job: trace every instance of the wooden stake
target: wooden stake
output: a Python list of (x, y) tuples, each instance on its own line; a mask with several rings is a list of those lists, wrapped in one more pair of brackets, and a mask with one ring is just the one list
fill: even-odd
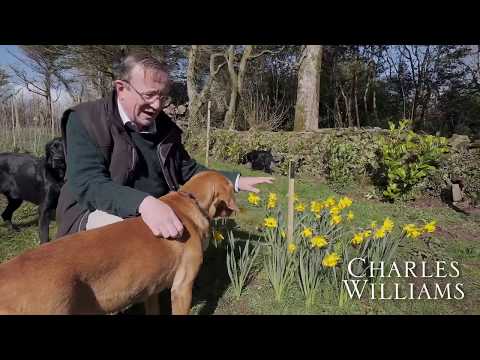
[(293, 162), (289, 160), (289, 175), (288, 202), (287, 225), (287, 243), (294, 243), (293, 235), (294, 225), (294, 179), (295, 171)]
[(206, 144), (206, 154), (205, 165), (208, 169), (209, 161), (209, 151), (210, 133), (210, 115), (211, 101), (208, 101), (207, 123), (207, 127)]

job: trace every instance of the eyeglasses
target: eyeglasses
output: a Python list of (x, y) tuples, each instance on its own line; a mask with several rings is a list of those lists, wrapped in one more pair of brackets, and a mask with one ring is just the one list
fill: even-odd
[(120, 80), (126, 83), (141, 97), (144, 102), (151, 104), (155, 102), (158, 99), (161, 104), (163, 104), (167, 101), (169, 97), (165, 95), (161, 95), (159, 91), (155, 91), (144, 93), (139, 92), (128, 80)]

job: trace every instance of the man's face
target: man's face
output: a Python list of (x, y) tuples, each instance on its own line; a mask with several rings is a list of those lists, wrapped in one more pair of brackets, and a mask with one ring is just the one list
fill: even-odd
[(131, 72), (129, 81), (117, 80), (115, 84), (118, 96), (118, 100), (129, 117), (140, 129), (149, 127), (162, 109), (169, 90), (169, 81), (168, 76), (165, 72), (147, 68), (140, 65), (136, 65)]

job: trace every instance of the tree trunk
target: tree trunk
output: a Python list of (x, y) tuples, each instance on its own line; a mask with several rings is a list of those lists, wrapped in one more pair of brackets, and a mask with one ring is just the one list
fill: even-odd
[(210, 73), (206, 83), (200, 92), (197, 90), (196, 79), (196, 69), (198, 57), (199, 47), (198, 45), (192, 45), (189, 52), (189, 59), (187, 71), (187, 91), (189, 99), (189, 104), (188, 108), (189, 114), (188, 119), (189, 123), (188, 126), (195, 127), (199, 125), (200, 121), (199, 117), (201, 108), (210, 92), (210, 89), (214, 78), (224, 64), (222, 64), (215, 68), (215, 58), (218, 56), (223, 56), (223, 54), (211, 54), (210, 59)]
[(418, 93), (419, 92), (418, 88), (416, 88), (411, 108), (410, 115), (410, 120), (411, 118), (413, 128), (415, 128), (415, 121), (417, 105)]
[(368, 104), (368, 95), (370, 88), (371, 82), (371, 78), (369, 73), (367, 76), (367, 82), (363, 98), (363, 102), (365, 115), (365, 123), (367, 124), (369, 123)]
[(318, 45), (307, 45), (304, 50), (303, 60), (300, 65), (298, 76), (297, 98), (295, 110), (294, 131), (310, 131), (318, 129), (319, 115), (320, 87), (320, 81), (322, 54), (322, 46)]
[(339, 95), (338, 90), (336, 90), (335, 95), (335, 100), (334, 109), (336, 118), (335, 125), (338, 125), (338, 127), (344, 127), (342, 115), (340, 110), (339, 99)]
[(228, 71), (230, 79), (231, 88), (230, 95), (230, 99), (228, 109), (225, 115), (224, 122), (224, 126), (230, 130), (234, 130), (235, 124), (235, 116), (237, 104), (238, 86), (238, 78), (237, 74), (235, 70), (235, 61), (234, 46), (230, 45), (228, 49), (226, 54)]
[(20, 127), (20, 121), (19, 116), (18, 105), (15, 101), (14, 103), (15, 120), (15, 131), (19, 131), (18, 130)]
[(190, 49), (188, 57), (187, 78), (187, 92), (189, 100), (189, 109), (195, 99), (198, 95), (198, 92), (196, 88), (195, 75), (195, 71), (198, 54), (199, 49), (197, 45), (192, 45)]
[(353, 127), (354, 125), (352, 116), (351, 111), (351, 101), (346, 95), (342, 86), (341, 84), (340, 87), (340, 88), (342, 96), (344, 100), (345, 106), (345, 110), (346, 118), (348, 123), (348, 127)]
[(378, 121), (378, 116), (376, 102), (376, 91), (375, 82), (373, 79), (372, 84), (372, 98), (373, 96), (372, 103), (374, 117), (376, 122)]
[(53, 138), (55, 135), (55, 122), (53, 117), (52, 104), (52, 96), (51, 92), (50, 81), (47, 80), (45, 83), (46, 95), (45, 100), (46, 98), (47, 113), (47, 117), (50, 121), (51, 125), (51, 137)]
[(423, 100), (422, 104), (422, 108), (420, 116), (420, 121), (422, 122), (424, 129), (426, 125), (425, 119), (425, 115), (427, 111), (431, 96), (431, 88), (429, 88), (425, 97)]
[(231, 130), (235, 130), (235, 121), (237, 110), (237, 108), (243, 92), (243, 85), (248, 62), (253, 52), (253, 45), (246, 45), (243, 51), (241, 61), (240, 59), (238, 75), (235, 70), (235, 61), (234, 46), (230, 46), (227, 52), (227, 64), (230, 77), (231, 87), (231, 92), (229, 106), (224, 119), (224, 126), (229, 128)]
[(11, 104), (11, 117), (12, 121), (11, 122), (13, 142), (12, 146), (14, 151), (15, 151), (16, 144), (15, 117), (15, 108), (14, 97), (12, 97)]
[(246, 46), (242, 55), (242, 56), (239, 67), (238, 80), (238, 95), (241, 97), (243, 93), (243, 85), (247, 67), (248, 61), (250, 58), (252, 54), (253, 50), (253, 45), (246, 45)]
[(355, 111), (356, 121), (357, 127), (360, 127), (359, 111), (358, 106), (357, 86), (357, 72), (355, 67), (353, 77), (353, 89), (354, 101)]

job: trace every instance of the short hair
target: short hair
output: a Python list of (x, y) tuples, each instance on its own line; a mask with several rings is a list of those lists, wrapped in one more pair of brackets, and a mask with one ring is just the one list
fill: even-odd
[(164, 72), (168, 75), (169, 71), (168, 65), (164, 62), (154, 57), (148, 52), (134, 52), (125, 55), (121, 57), (118, 61), (114, 63), (113, 68), (113, 74), (115, 80), (130, 80), (131, 71), (136, 65), (140, 65), (145, 68), (152, 69)]

